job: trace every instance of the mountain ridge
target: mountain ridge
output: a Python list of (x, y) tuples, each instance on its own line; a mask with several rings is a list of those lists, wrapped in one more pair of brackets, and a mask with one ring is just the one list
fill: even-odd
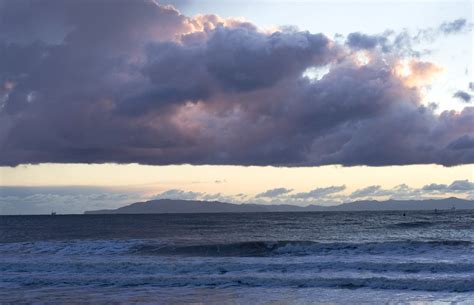
[(183, 200), (173, 199), (159, 199), (142, 202), (138, 202), (115, 209), (107, 209), (101, 210), (85, 211), (84, 214), (158, 214), (181, 213), (224, 213), (279, 212), (344, 211), (367, 211), (428, 210), (465, 209), (474, 209), (474, 200), (461, 199), (454, 197), (439, 199), (407, 200), (388, 200), (384, 201), (370, 200), (362, 200), (344, 203), (334, 206), (311, 205), (305, 206), (299, 206), (287, 204), (276, 205), (271, 203), (267, 205), (250, 203), (238, 204), (216, 201)]

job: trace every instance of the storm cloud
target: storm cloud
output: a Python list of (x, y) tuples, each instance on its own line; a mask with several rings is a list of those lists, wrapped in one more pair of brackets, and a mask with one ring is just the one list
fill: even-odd
[[(151, 0), (125, 1), (36, 1), (32, 0), (0, 1), (0, 165), (15, 166), (20, 164), (49, 162), (61, 163), (222, 164), (247, 165), (308, 166), (328, 164), (357, 165), (383, 165), (435, 163), (449, 166), (474, 162), (474, 146), (462, 144), (474, 137), (474, 107), (465, 107), (461, 112), (446, 111), (439, 114), (421, 102), (421, 86), (428, 73), (413, 69), (410, 77), (396, 72), (402, 59), (369, 49), (384, 40), (371, 41), (369, 36), (353, 36), (351, 44), (340, 44), (324, 35), (287, 28), (271, 32), (260, 29), (248, 22), (209, 15), (186, 17), (171, 6), (162, 6)], [(328, 67), (330, 71), (317, 81), (303, 76), (306, 69)], [(442, 30), (447, 33), (462, 29), (465, 24), (444, 24)], [(361, 64), (355, 53), (361, 49), (367, 49), (368, 62)]]

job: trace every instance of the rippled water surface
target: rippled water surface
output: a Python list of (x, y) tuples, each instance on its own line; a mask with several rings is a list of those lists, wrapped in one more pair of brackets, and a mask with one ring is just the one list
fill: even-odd
[(0, 216), (0, 303), (34, 302), (39, 303), (85, 303), (224, 304), (422, 304), (474, 304), (474, 211), (443, 211), (438, 213), (427, 212), (379, 212), (275, 213), (237, 214), (139, 215)]

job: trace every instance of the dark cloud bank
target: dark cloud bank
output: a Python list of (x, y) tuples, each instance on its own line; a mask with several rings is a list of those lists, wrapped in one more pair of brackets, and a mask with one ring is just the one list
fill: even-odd
[[(330, 164), (357, 165), (386, 165), (436, 163), (449, 166), (474, 162), (474, 108), (466, 106), (462, 112), (446, 111), (440, 114), (420, 103), (420, 89), (396, 73), (399, 53), (382, 37), (369, 37), (359, 33), (349, 35), (347, 44), (340, 44), (323, 35), (287, 29), (271, 33), (263, 32), (250, 23), (233, 20), (224, 20), (212, 15), (188, 18), (169, 6), (160, 6), (152, 1), (47, 1), (0, 1), (0, 165), (49, 162), (175, 164), (216, 164), (302, 166)], [(307, 68), (329, 67), (329, 72), (318, 80), (301, 76)], [(361, 65), (357, 62), (355, 52), (362, 49), (370, 56), (370, 63)], [(461, 21), (454, 25), (446, 24), (439, 29), (448, 34), (463, 26)], [(430, 63), (422, 63), (420, 67), (429, 67)]]

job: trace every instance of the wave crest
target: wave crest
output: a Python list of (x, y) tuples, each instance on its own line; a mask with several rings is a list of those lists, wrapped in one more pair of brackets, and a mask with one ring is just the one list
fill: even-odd
[(166, 256), (171, 255), (196, 256), (229, 256), (256, 257), (267, 256), (288, 255), (301, 256), (306, 255), (353, 254), (365, 253), (366, 254), (385, 254), (389, 253), (410, 255), (431, 250), (453, 250), (460, 249), (464, 250), (473, 248), (473, 243), (469, 241), (455, 240), (446, 240), (442, 241), (404, 241), (382, 242), (356, 243), (323, 243), (308, 241), (267, 241), (245, 242), (222, 244), (186, 245), (185, 246), (144, 244), (136, 246), (132, 250), (135, 254), (150, 255), (162, 255)]

